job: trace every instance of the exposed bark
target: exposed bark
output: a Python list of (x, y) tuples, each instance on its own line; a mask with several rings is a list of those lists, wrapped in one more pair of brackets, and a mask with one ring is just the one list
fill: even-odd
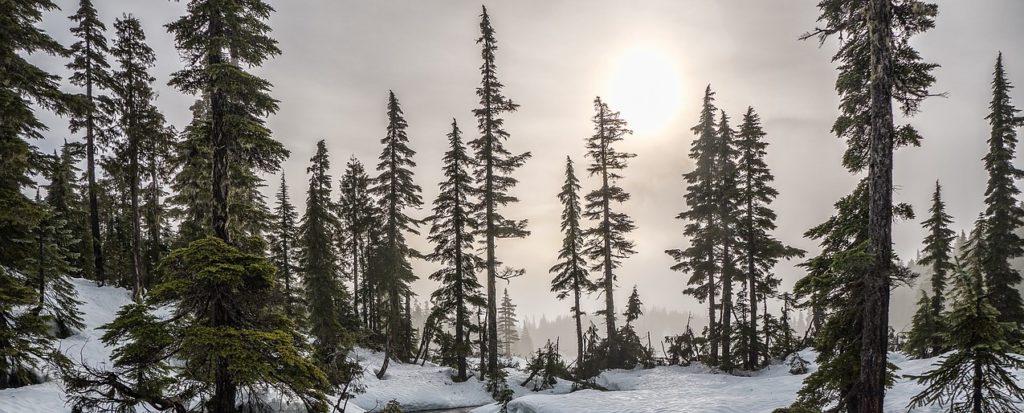
[(853, 405), (858, 413), (882, 413), (886, 381), (887, 362), (890, 277), (892, 262), (892, 181), (894, 129), (892, 107), (892, 21), (891, 0), (869, 0), (868, 5), (868, 29), (869, 33), (871, 73), (869, 82), (871, 103), (869, 113), (870, 131), (869, 190), (869, 241), (874, 256), (872, 266), (863, 279), (862, 339), (860, 371), (855, 387)]

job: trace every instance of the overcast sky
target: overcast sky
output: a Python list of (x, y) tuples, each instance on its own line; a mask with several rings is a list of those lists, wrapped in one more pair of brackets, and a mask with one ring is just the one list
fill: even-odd
[[(645, 304), (684, 311), (703, 307), (682, 293), (686, 276), (669, 270), (672, 260), (662, 251), (686, 246), (676, 214), (684, 209), (681, 174), (693, 168), (687, 156), (704, 88), (709, 82), (717, 93), (718, 105), (737, 120), (749, 104), (761, 113), (770, 144), (767, 161), (776, 175), (779, 239), (814, 253), (817, 245), (801, 234), (830, 216), (833, 202), (850, 191), (856, 180), (839, 165), (844, 145), (829, 132), (838, 101), (833, 86), (836, 73), (830, 59), (836, 45), (796, 39), (816, 24), (816, 0), (766, 1), (602, 1), (532, 0), (486, 2), (498, 38), (497, 66), (506, 94), (522, 106), (507, 118), (511, 151), (533, 151), (533, 158), (515, 174), (522, 182), (514, 192), (522, 201), (505, 211), (508, 217), (529, 219), (530, 238), (499, 242), (498, 258), (527, 272), (507, 287), (522, 316), (567, 314), (570, 303), (557, 301), (549, 291), (549, 273), (561, 241), (557, 198), (566, 154), (583, 163), (583, 140), (592, 133), (593, 97), (619, 94), (637, 69), (629, 64), (638, 51), (658, 57), (656, 71), (682, 101), (661, 127), (639, 127), (619, 148), (637, 153), (620, 184), (633, 196), (624, 207), (639, 227), (631, 236), (639, 251), (619, 269), (618, 307), (635, 283)], [(301, 206), (305, 198), (306, 167), (318, 139), (326, 139), (336, 180), (351, 155), (373, 168), (384, 132), (387, 90), (395, 90), (407, 117), (412, 148), (417, 151), (416, 182), (424, 188), (425, 208), (410, 215), (427, 216), (440, 178), (440, 160), (451, 118), (457, 118), (468, 137), (475, 136), (473, 115), (481, 60), (477, 43), (480, 3), (475, 1), (403, 1), (277, 0), (270, 22), (283, 53), (255, 71), (274, 84), (272, 95), (281, 101), (279, 113), (268, 119), (269, 127), (292, 153), (285, 165), (295, 203)], [(985, 179), (981, 161), (989, 128), (984, 118), (990, 95), (989, 83), (997, 51), (1003, 50), (1009, 78), (1024, 88), (1024, 2), (1017, 0), (940, 0), (936, 29), (914, 40), (924, 59), (941, 64), (933, 92), (947, 92), (949, 97), (928, 99), (912, 123), (926, 136), (921, 148), (902, 149), (895, 158), (896, 199), (912, 204), (920, 216), (927, 211), (934, 180), (941, 179), (957, 231), (966, 227), (981, 210)], [(172, 40), (162, 27), (184, 13), (184, 2), (153, 0), (95, 0), (96, 5), (111, 32), (113, 19), (127, 12), (140, 18), (157, 57), (158, 106), (179, 130), (189, 122), (192, 99), (165, 85), (171, 72), (182, 68)], [(78, 8), (76, 0), (56, 0), (62, 9), (47, 15), (42, 26), (64, 45), (71, 45), (68, 17)], [(915, 255), (923, 235), (919, 220), (898, 223), (893, 231), (897, 250), (907, 260)], [(51, 130), (38, 146), (49, 151), (65, 139), (82, 140), (67, 133), (66, 121), (45, 115)], [(414, 262), (419, 277), (414, 290), (424, 297), (436, 286), (425, 277), (436, 267), (432, 263)], [(65, 60), (35, 57), (45, 69), (66, 77)], [(802, 274), (789, 263), (777, 267), (787, 289)], [(1017, 88), (1011, 96), (1024, 108), (1024, 92)], [(612, 108), (639, 104), (607, 99)], [(585, 309), (596, 310), (599, 297), (593, 296)], [(416, 247), (427, 250), (424, 239), (412, 237)], [(585, 190), (593, 188), (594, 180), (584, 180)], [(264, 177), (276, 186), (277, 176)]]

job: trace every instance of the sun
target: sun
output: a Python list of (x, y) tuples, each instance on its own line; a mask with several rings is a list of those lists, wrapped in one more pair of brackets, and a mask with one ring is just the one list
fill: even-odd
[(681, 109), (682, 103), (682, 90), (681, 74), (673, 60), (666, 56), (664, 52), (652, 47), (629, 48), (617, 59), (609, 78), (607, 102), (612, 109), (620, 111), (632, 130), (639, 135), (655, 133), (664, 130)]

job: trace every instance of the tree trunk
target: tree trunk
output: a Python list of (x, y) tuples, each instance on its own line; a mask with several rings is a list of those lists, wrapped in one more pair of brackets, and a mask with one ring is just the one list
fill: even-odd
[[(102, 247), (102, 238), (98, 206), (98, 190), (95, 175), (95, 164), (96, 148), (94, 132), (95, 120), (94, 113), (96, 109), (93, 93), (93, 80), (92, 65), (91, 61), (86, 63), (86, 94), (89, 105), (86, 123), (86, 148), (87, 162), (86, 169), (87, 173), (90, 223), (92, 244), (94, 257), (95, 277), (101, 287), (106, 281), (104, 258)], [(86, 36), (85, 41), (86, 53), (92, 54), (92, 40), (91, 36)]]
[(602, 211), (601, 234), (603, 238), (603, 284), (605, 299), (605, 310), (606, 330), (608, 345), (608, 368), (617, 368), (620, 364), (619, 349), (616, 325), (616, 316), (614, 302), (614, 284), (613, 261), (611, 247), (611, 235), (609, 187), (608, 167), (607, 162), (608, 143), (605, 138), (604, 107), (600, 109), (599, 119), (603, 119), (599, 125), (599, 134), (602, 140), (601, 156), (602, 190), (603, 195), (602, 204)]
[[(753, 196), (748, 194), (746, 209), (747, 243), (746, 247), (747, 265), (747, 282), (749, 297), (750, 312), (749, 329), (749, 342), (750, 342), (746, 368), (749, 370), (757, 367), (759, 363), (759, 359), (757, 319), (758, 314), (757, 285), (757, 275), (754, 251), (755, 247), (753, 222), (754, 222)], [(753, 184), (750, 170), (746, 174), (746, 185), (748, 192)], [(767, 347), (767, 336), (765, 343)]]
[(893, 142), (892, 85), (890, 76), (892, 71), (892, 55), (891, 0), (870, 0), (868, 4), (868, 24), (871, 62), (870, 91), (871, 104), (869, 115), (870, 122), (869, 203), (869, 237), (874, 259), (872, 266), (863, 279), (862, 344), (860, 355), (860, 373), (855, 388), (854, 402), (858, 413), (881, 413), (884, 401), (887, 365), (889, 292), (892, 252), (891, 226), (892, 222), (892, 192)]
[(727, 241), (723, 246), (722, 263), (722, 293), (721, 344), (722, 351), (721, 356), (721, 365), (725, 371), (732, 371), (732, 365), (731, 343), (732, 323), (732, 273), (729, 269), (731, 265), (730, 245)]
[(577, 352), (578, 354), (576, 362), (577, 369), (576, 379), (578, 380), (582, 379), (582, 369), (584, 361), (584, 341), (580, 313), (580, 287), (577, 285), (574, 289), (574, 302), (575, 300), (574, 316), (576, 329), (577, 345)]
[(127, 114), (128, 120), (127, 130), (129, 165), (129, 190), (131, 213), (131, 252), (132, 270), (135, 284), (133, 292), (133, 299), (137, 302), (141, 302), (143, 291), (142, 259), (141, 254), (141, 218), (139, 202), (140, 173), (139, 166), (139, 140), (138, 131), (135, 125), (135, 113), (134, 108), (138, 106), (135, 101), (134, 92), (130, 92), (126, 100), (128, 104)]

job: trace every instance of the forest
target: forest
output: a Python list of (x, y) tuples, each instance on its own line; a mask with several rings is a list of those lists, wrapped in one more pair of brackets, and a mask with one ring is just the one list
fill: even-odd
[[(947, 204), (962, 197), (931, 175), (914, 178), (932, 194), (928, 205), (911, 205), (894, 182), (896, 155), (930, 142), (912, 122), (928, 100), (956, 98), (935, 87), (940, 63), (916, 49), (917, 39), (938, 26), (939, 5), (923, 0), (820, 0), (806, 5), (818, 19), (791, 42), (827, 52), (837, 105), (827, 134), (844, 149), (839, 163), (851, 181), (821, 223), (799, 230), (811, 245), (782, 236), (771, 152), (790, 150), (766, 125), (771, 104), (726, 113), (715, 85), (703, 80), (692, 113), (683, 113), (688, 151), (680, 168), (656, 181), (684, 190), (673, 215), (643, 218), (676, 234), (661, 257), (671, 261), (658, 285), (701, 310), (690, 314), (645, 306), (642, 287), (624, 264), (638, 259), (639, 218), (631, 213), (631, 166), (644, 161), (628, 143), (637, 137), (630, 115), (609, 98), (595, 95), (587, 108), (589, 136), (556, 137), (574, 146), (542, 179), (560, 184), (548, 201), (560, 248), (533, 255), (549, 271), (531, 273), (503, 247), (542, 230), (522, 213), (520, 196), (535, 190), (523, 168), (552, 147), (525, 147), (511, 120), (529, 108), (502, 79), (508, 58), (499, 47), (503, 28), (520, 24), (477, 4), (458, 4), (475, 12), (474, 62), (440, 58), (444, 65), (475, 69), (474, 105), (443, 119), (448, 128), (431, 138), (409, 133), (418, 105), (403, 104), (401, 89), (381, 90), (372, 105), (387, 125), (371, 138), (380, 156), (360, 159), (341, 140), (277, 134), (267, 122), (287, 106), (261, 68), (289, 54), (274, 37), (274, 0), (182, 0), (183, 14), (158, 23), (172, 39), (178, 56), (157, 55), (139, 18), (102, 2), (38, 0), (0, 0), (0, 388), (0, 412), (364, 412), (758, 411), (779, 412), (1024, 412), (1024, 300), (1021, 296), (1024, 216), (1016, 147), (1023, 120), (1008, 66), (1024, 49), (991, 53), (985, 119), (986, 136), (960, 137), (986, 142), (984, 158), (961, 161), (985, 172), (983, 208), (976, 216), (952, 216)], [(530, 294), (557, 298), (560, 337), (530, 336), (523, 313)], [(894, 223), (911, 222), (925, 232), (916, 257), (901, 257), (894, 245)], [(157, 99), (167, 89), (191, 99), (190, 122), (174, 125)], [(909, 289), (916, 300), (907, 328), (892, 322), (896, 288)], [(44, 20), (69, 14), (71, 43), (63, 44), (40, 26)], [(728, 383), (711, 399), (694, 399), (685, 387)], [(157, 60), (177, 62), (170, 77), (157, 78)], [(288, 159), (305, 164), (305, 175), (284, 174)], [(786, 262), (796, 266), (796, 281), (786, 283), (780, 269)], [(713, 398), (729, 395), (756, 404), (728, 405)], [(297, 139), (315, 142), (311, 151), (292, 150)], [(674, 325), (673, 333), (651, 332), (654, 322)], [(37, 145), (64, 136), (52, 153)], [(71, 73), (65, 80), (37, 56)], [(616, 402), (613, 393), (636, 394), (632, 402)], [(529, 278), (540, 288), (509, 289)], [(438, 160), (417, 152), (440, 147)], [(816, 172), (807, 166), (804, 179), (813, 185)]]

